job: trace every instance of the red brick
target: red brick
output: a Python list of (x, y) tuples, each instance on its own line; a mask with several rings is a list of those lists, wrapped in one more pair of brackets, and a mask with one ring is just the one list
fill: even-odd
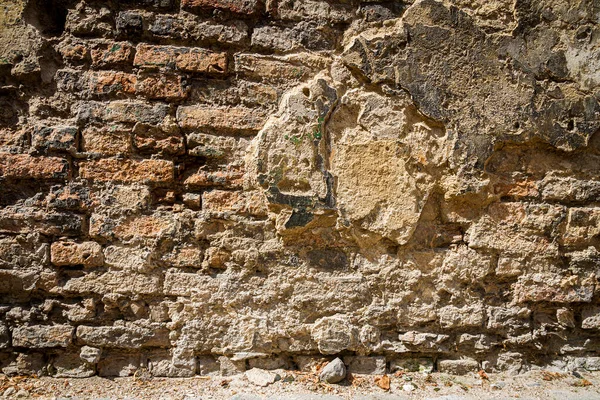
[(176, 62), (176, 67), (182, 71), (191, 72), (204, 73), (221, 74), (227, 72), (227, 57), (225, 53), (215, 53), (200, 49), (190, 49), (192, 50), (177, 55)]
[(172, 162), (164, 160), (140, 160), (101, 159), (97, 160), (82, 161), (80, 164), (80, 176), (85, 179), (90, 179), (96, 181), (107, 181), (131, 183), (138, 182), (159, 184), (172, 182), (174, 178), (174, 167)]
[(92, 92), (96, 94), (134, 94), (136, 90), (137, 77), (135, 75), (116, 71), (101, 71), (91, 73), (88, 78), (89, 80), (89, 87)]
[(104, 259), (101, 246), (95, 242), (88, 242), (78, 243), (69, 241), (53, 242), (51, 248), (51, 261), (53, 265), (62, 266), (83, 265), (87, 267), (94, 267), (102, 265)]
[(176, 100), (180, 100), (187, 97), (189, 90), (184, 85), (181, 77), (176, 75), (155, 74), (141, 78), (136, 86), (137, 93), (151, 99)]
[(102, 67), (129, 64), (133, 61), (134, 49), (132, 45), (126, 42), (111, 42), (109, 43), (99, 43), (93, 46), (91, 51), (92, 65), (96, 67)]
[(65, 179), (68, 175), (68, 165), (67, 161), (61, 158), (53, 157), (34, 157), (24, 154), (0, 154), (0, 177), (20, 179)]
[(227, 57), (225, 53), (217, 53), (201, 48), (191, 48), (167, 46), (154, 46), (143, 44), (139, 44), (137, 48), (134, 65), (147, 68), (154, 68), (161, 67), (180, 70), (187, 72), (217, 74), (221, 74), (226, 73), (227, 67)]
[(168, 129), (164, 130), (159, 127), (151, 126), (153, 125), (137, 124), (134, 128), (134, 145), (139, 151), (144, 152), (175, 155), (180, 155), (185, 153), (184, 138), (178, 131), (178, 128), (175, 124), (175, 129)]
[(69, 61), (76, 63), (82, 62), (88, 59), (90, 53), (88, 48), (84, 44), (78, 43), (66, 43), (59, 48), (59, 51), (63, 58)]
[(28, 144), (27, 135), (25, 130), (13, 130), (8, 128), (0, 129), (0, 152), (5, 152), (10, 153), (23, 151)]
[(196, 106), (184, 106), (177, 109), (177, 120), (182, 128), (191, 129), (197, 129), (204, 128), (229, 131), (250, 131), (254, 132), (260, 130), (263, 126), (266, 120), (266, 116), (254, 110), (243, 108), (216, 108)]
[(202, 8), (226, 10), (235, 13), (252, 15), (259, 12), (260, 2), (256, 0), (182, 0), (181, 5), (183, 9), (189, 9)]
[(82, 133), (82, 150), (85, 152), (95, 153), (103, 155), (109, 155), (126, 154), (131, 152), (131, 144), (130, 133), (128, 130), (117, 128), (111, 128), (107, 126), (103, 127), (95, 127), (89, 126)]

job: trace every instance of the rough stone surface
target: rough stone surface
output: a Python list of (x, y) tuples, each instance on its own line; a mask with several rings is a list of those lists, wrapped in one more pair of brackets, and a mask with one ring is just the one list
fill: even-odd
[(346, 367), (343, 362), (340, 358), (337, 358), (327, 364), (321, 371), (319, 375), (319, 379), (324, 382), (329, 383), (337, 383), (343, 380), (346, 376)]
[(245, 372), (245, 375), (249, 382), (253, 384), (261, 387), (265, 387), (275, 382), (278, 376), (277, 374), (257, 368), (253, 368)]
[(600, 8), (596, 0), (482, 0), (330, 1), (186, 0), (62, 1), (18, 0), (1, 3), (0, 27), (0, 369), (15, 373), (47, 373), (62, 377), (131, 375), (141, 368), (155, 376), (236, 375), (253, 368), (319, 370), (324, 362), (339, 356), (353, 373), (442, 370), (462, 374), (477, 369), (518, 373), (541, 368), (598, 370), (600, 305), (597, 289), (600, 259), (600, 74)]

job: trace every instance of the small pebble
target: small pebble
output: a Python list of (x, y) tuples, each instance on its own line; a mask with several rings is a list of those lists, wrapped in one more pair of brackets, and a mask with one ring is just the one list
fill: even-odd
[(29, 396), (29, 392), (23, 388), (16, 393), (16, 397), (18, 398), (22, 398), (27, 397)]
[(417, 388), (414, 385), (409, 383), (410, 384), (404, 384), (403, 387), (403, 391), (410, 392), (414, 391)]
[(491, 389), (496, 390), (500, 390), (502, 389), (507, 385), (503, 382), (495, 382), (497, 383), (493, 383), (490, 385)]
[(528, 382), (530, 383), (526, 383), (525, 386), (530, 387), (541, 387), (541, 384), (537, 382)]

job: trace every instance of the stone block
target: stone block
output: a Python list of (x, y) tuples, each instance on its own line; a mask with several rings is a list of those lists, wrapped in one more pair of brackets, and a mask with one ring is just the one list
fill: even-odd
[(95, 123), (104, 126), (107, 122), (126, 123), (143, 123), (156, 125), (161, 124), (169, 113), (169, 105), (157, 103), (151, 104), (137, 101), (123, 100), (108, 102), (107, 104), (93, 101), (82, 103), (78, 110), (77, 117), (78, 123), (82, 125), (86, 125), (90, 123)]
[(234, 55), (235, 72), (253, 80), (290, 85), (290, 83), (303, 81), (325, 68), (327, 61), (323, 58), (307, 53), (302, 53), (292, 56), (276, 57), (242, 53)]
[(227, 72), (227, 58), (226, 53), (217, 53), (206, 49), (166, 46), (154, 46), (141, 44), (137, 47), (134, 65), (146, 68), (163, 68), (174, 69), (186, 72), (197, 73), (214, 74), (219, 75)]
[(106, 265), (112, 268), (143, 273), (147, 273), (153, 270), (155, 266), (150, 259), (151, 251), (147, 249), (143, 249), (110, 245), (104, 251)]
[(177, 155), (181, 155), (185, 153), (184, 137), (179, 133), (179, 129), (176, 125), (165, 128), (142, 124), (136, 124), (133, 131), (133, 143), (136, 149), (143, 153)]
[(232, 189), (242, 189), (244, 173), (242, 170), (232, 169), (213, 171), (208, 171), (201, 169), (196, 172), (186, 177), (184, 181), (184, 185), (187, 190), (202, 189), (202, 188), (217, 187)]
[(129, 183), (162, 184), (169, 183), (174, 180), (174, 167), (172, 161), (162, 160), (132, 160), (110, 159), (102, 159), (98, 160), (90, 160), (80, 162), (80, 178), (92, 180), (98, 182), (118, 182)]
[(91, 364), (95, 364), (99, 362), (101, 358), (102, 350), (98, 348), (87, 346), (82, 346), (80, 352), (79, 357), (84, 361), (87, 363)]
[(198, 8), (213, 9), (218, 9), (240, 14), (253, 15), (258, 12), (262, 3), (257, 0), (220, 0), (216, 1), (212, 0), (182, 0), (181, 5), (184, 10), (193, 10)]
[(484, 311), (481, 305), (476, 306), (470, 306), (462, 308), (453, 306), (447, 306), (440, 309), (439, 312), (440, 325), (446, 329), (476, 327), (482, 327), (484, 320)]
[(14, 329), (12, 334), (14, 347), (37, 348), (67, 347), (72, 342), (74, 329), (72, 326), (64, 325), (34, 325), (32, 326), (20, 326)]
[(226, 157), (235, 151), (239, 146), (238, 141), (234, 138), (226, 136), (219, 136), (196, 133), (187, 134), (188, 154), (195, 156), (218, 159)]
[(76, 335), (79, 342), (89, 346), (104, 348), (113, 348), (136, 349), (143, 347), (168, 347), (170, 343), (168, 335), (169, 330), (155, 323), (142, 326), (140, 325), (128, 324), (124, 326), (87, 326), (82, 325), (78, 326)]
[(240, 374), (246, 371), (245, 361), (234, 361), (228, 357), (224, 356), (218, 357), (218, 361), (220, 368), (220, 375), (225, 376), (230, 376)]
[(600, 329), (600, 306), (587, 306), (582, 309), (582, 329), (593, 329), (597, 330)]
[(220, 108), (200, 106), (183, 106), (178, 108), (177, 113), (177, 119), (180, 126), (185, 129), (207, 129), (215, 131), (234, 131), (254, 133), (262, 128), (266, 120), (266, 116), (255, 110), (244, 108)]
[(82, 133), (82, 150), (85, 152), (108, 156), (123, 154), (128, 154), (132, 151), (131, 144), (131, 135), (130, 130), (124, 128), (103, 126), (101, 127), (87, 126)]
[(266, 215), (266, 204), (262, 193), (254, 192), (244, 192), (213, 190), (214, 191), (204, 192), (202, 196), (202, 206), (204, 210), (212, 212), (220, 212), (244, 215), (262, 216)]
[(94, 366), (81, 359), (77, 353), (64, 353), (59, 355), (53, 360), (51, 364), (54, 370), (53, 376), (56, 378), (84, 378), (92, 376), (96, 373)]
[(104, 260), (102, 252), (102, 247), (97, 242), (85, 242), (79, 243), (68, 241), (63, 241), (59, 242), (54, 242), (51, 246), (51, 261), (54, 265), (61, 266), (69, 266), (82, 265), (86, 267), (94, 267), (101, 266)]
[(137, 294), (156, 295), (162, 292), (162, 286), (160, 276), (139, 274), (128, 271), (111, 271), (103, 273), (93, 272), (80, 277), (72, 278), (68, 280), (62, 286), (52, 289), (56, 292), (66, 292), (80, 295), (96, 293), (97, 294), (103, 294), (111, 292), (122, 294)]
[(442, 360), (438, 361), (438, 371), (442, 373), (446, 373), (454, 375), (464, 375), (470, 372), (477, 372), (480, 368), (479, 362), (473, 359), (460, 359), (458, 360)]
[(598, 237), (600, 234), (600, 208), (594, 207), (574, 207), (569, 209), (568, 214), (566, 228), (563, 240), (566, 245), (571, 246), (579, 246), (589, 244), (592, 239)]
[(0, 323), (0, 350), (9, 348), (11, 346), (11, 342), (9, 330), (8, 326), (2, 323)]
[(180, 75), (159, 74), (145, 74), (140, 75), (135, 86), (136, 93), (149, 99), (154, 100), (164, 100), (169, 101), (184, 100), (188, 95), (189, 89)]
[(196, 360), (193, 354), (189, 354), (189, 359), (184, 362), (179, 358), (171, 356), (170, 352), (166, 351), (154, 351), (147, 355), (148, 363), (148, 370), (153, 376), (164, 377), (190, 377), (195, 375), (196, 371)]
[(99, 95), (120, 95), (124, 94), (128, 95), (132, 95), (136, 93), (136, 88), (138, 79), (136, 75), (118, 71), (98, 71), (87, 73), (85, 78), (87, 83), (88, 88), (92, 94)]
[(363, 374), (382, 375), (386, 373), (387, 366), (386, 365), (386, 358), (383, 356), (347, 356), (343, 358), (343, 359), (348, 371), (353, 374)]
[(141, 366), (141, 358), (140, 354), (133, 354), (113, 352), (108, 352), (98, 364), (98, 375), (104, 377), (125, 377), (133, 375)]
[(77, 127), (65, 126), (45, 127), (47, 126), (38, 126), (33, 130), (32, 137), (32, 146), (38, 151), (42, 153), (57, 151), (75, 152), (77, 149)]
[(132, 216), (124, 219), (115, 225), (113, 233), (116, 238), (126, 241), (135, 238), (150, 238), (173, 237), (176, 233), (178, 224), (175, 216), (171, 214), (158, 212), (151, 215)]
[(109, 41), (105, 42), (99, 42), (94, 44), (91, 49), (92, 66), (100, 68), (111, 67), (121, 65), (126, 65), (132, 63), (135, 50), (131, 44), (127, 42), (116, 42)]
[(67, 160), (55, 157), (35, 157), (24, 154), (0, 154), (0, 177), (8, 179), (42, 179), (55, 180), (68, 178), (69, 173), (69, 168)]

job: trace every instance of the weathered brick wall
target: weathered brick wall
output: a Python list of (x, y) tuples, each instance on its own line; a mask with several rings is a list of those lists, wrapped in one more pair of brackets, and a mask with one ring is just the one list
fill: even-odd
[(600, 34), (597, 1), (453, 1), (193, 0), (3, 0), (0, 23), (0, 368), (7, 374), (45, 373), (61, 377), (128, 375), (143, 367), (160, 376), (231, 373), (248, 368), (304, 368), (322, 357), (342, 356), (352, 371), (376, 373), (421, 365), (458, 373), (472, 369), (521, 371), (550, 363), (562, 368), (600, 369), (600, 299), (596, 289), (600, 263), (599, 152)]

